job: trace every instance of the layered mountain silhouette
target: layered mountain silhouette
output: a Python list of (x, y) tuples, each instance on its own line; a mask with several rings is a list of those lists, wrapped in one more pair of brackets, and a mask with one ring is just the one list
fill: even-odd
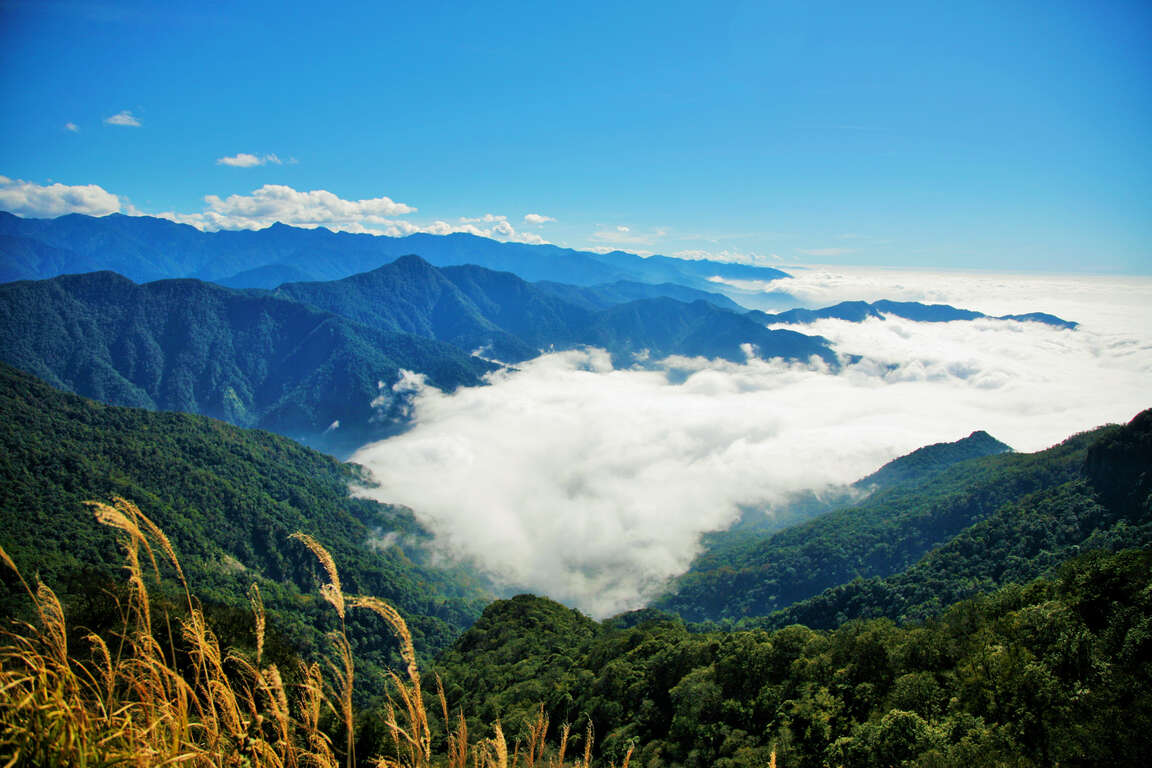
[(919, 322), (940, 322), (967, 321), (985, 318), (1023, 322), (1037, 322), (1061, 328), (1074, 329), (1078, 324), (1046, 313), (1038, 312), (997, 316), (990, 316), (980, 312), (957, 308), (950, 305), (880, 300), (875, 302), (849, 301), (819, 309), (798, 308), (774, 314), (753, 310), (748, 315), (766, 324), (807, 324), (824, 319), (838, 319), (853, 322), (861, 322), (870, 318), (883, 319), (888, 316), (895, 316)]
[[(603, 296), (604, 287), (559, 289), (554, 283), (541, 288), (512, 274), (471, 266), (437, 268), (417, 256), (406, 256), (375, 270), (338, 281), (284, 284), (273, 295), (300, 301), (376, 328), (411, 333), (441, 340), (507, 362), (519, 362), (535, 356), (543, 349), (559, 349), (582, 345), (601, 346), (626, 362), (640, 352), (655, 357), (678, 355), (717, 357), (737, 361), (746, 359), (753, 344), (755, 356), (805, 360), (814, 355), (834, 365), (836, 360), (824, 339), (788, 331), (770, 330), (742, 315), (720, 308), (717, 303), (698, 299), (689, 303), (662, 296), (618, 303), (589, 297)], [(562, 296), (578, 296), (578, 304), (564, 300)]]
[(203, 232), (191, 226), (153, 217), (136, 217), (114, 214), (98, 218), (74, 213), (54, 219), (26, 219), (0, 211), (0, 281), (47, 278), (67, 273), (112, 270), (139, 282), (187, 277), (213, 281), (238, 288), (273, 288), (286, 281), (338, 279), (373, 269), (412, 252), (437, 266), (471, 264), (515, 273), (528, 281), (546, 280), (578, 285), (609, 283), (621, 280), (648, 283), (674, 283), (707, 289), (710, 276), (768, 280), (788, 276), (776, 269), (708, 261), (689, 261), (664, 257), (645, 258), (621, 252), (598, 254), (553, 246), (503, 242), (461, 233), (446, 235), (415, 234), (403, 238), (296, 228), (279, 223), (262, 230)]
[(375, 270), (336, 281), (282, 284), (276, 291), (237, 291), (199, 280), (163, 280), (140, 285), (109, 271), (0, 285), (0, 358), (61, 388), (114, 404), (204, 414), (240, 425), (266, 428), (339, 453), (389, 433), (405, 406), (390, 393), (402, 369), (424, 374), (431, 385), (447, 390), (481, 383), (483, 375), (497, 366), (487, 358), (514, 363), (533, 358), (543, 350), (589, 345), (604, 347), (626, 364), (642, 353), (658, 358), (673, 355), (717, 357), (741, 361), (752, 355), (806, 361), (815, 357), (835, 366), (835, 356), (825, 339), (784, 330), (770, 330), (744, 316), (703, 300), (686, 303), (661, 296), (597, 308), (564, 300), (556, 287), (540, 288), (510, 273), (469, 266), (438, 269), (417, 256), (406, 256)]

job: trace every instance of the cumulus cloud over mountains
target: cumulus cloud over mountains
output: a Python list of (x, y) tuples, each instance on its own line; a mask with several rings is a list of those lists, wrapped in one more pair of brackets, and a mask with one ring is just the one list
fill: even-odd
[(372, 226), (387, 226), (393, 217), (415, 212), (416, 208), (384, 196), (370, 199), (346, 200), (326, 190), (299, 191), (287, 185), (266, 184), (249, 194), (236, 194), (223, 198), (216, 195), (205, 195), (206, 211), (195, 214), (165, 213), (161, 216), (206, 229), (260, 229), (277, 222), (304, 227), (326, 226), (331, 229), (358, 232), (371, 231)]
[(429, 387), (411, 387), (415, 427), (405, 434), (362, 448), (353, 459), (368, 466), (382, 485), (362, 493), (412, 507), (447, 551), (473, 560), (510, 588), (541, 591), (601, 617), (642, 605), (669, 578), (687, 569), (704, 532), (728, 526), (745, 506), (769, 509), (791, 492), (851, 482), (897, 456), (934, 441), (955, 440), (982, 428), (1020, 450), (1038, 450), (1097, 423), (1126, 420), (1149, 404), (1146, 393), (1152, 362), (1148, 310), (1128, 325), (1141, 333), (1114, 332), (1095, 320), (1109, 315), (1099, 290), (1095, 315), (1086, 302), (1076, 331), (996, 320), (924, 325), (895, 318), (865, 322), (823, 321), (809, 330), (831, 338), (847, 363), (839, 373), (756, 359), (743, 364), (671, 358), (649, 369), (616, 369), (602, 351), (554, 353), (491, 377), (491, 386), (444, 393)]
[(53, 217), (71, 213), (79, 213), (96, 216), (101, 216), (121, 211), (124, 206), (120, 198), (95, 184), (81, 185), (67, 185), (59, 183), (41, 184), (0, 176), (0, 209), (27, 217)]
[[(507, 242), (542, 244), (549, 242), (537, 233), (519, 230), (510, 223), (508, 216), (488, 213), (478, 217), (460, 217), (452, 221), (437, 219), (418, 222), (403, 218), (418, 211), (416, 207), (385, 196), (355, 200), (345, 199), (330, 191), (321, 189), (302, 191), (287, 185), (267, 184), (246, 194), (234, 194), (224, 197), (212, 194), (204, 196), (205, 209), (197, 212), (166, 211), (146, 214), (121, 197), (97, 185), (41, 184), (0, 176), (0, 210), (31, 218), (51, 218), (70, 213), (100, 216), (115, 213), (150, 215), (207, 230), (258, 230), (280, 223), (303, 228), (323, 227), (336, 231), (397, 237), (421, 233), (441, 235), (465, 233)], [(215, 164), (242, 168), (284, 164), (276, 154), (240, 154), (218, 158)], [(526, 214), (523, 219), (527, 224), (538, 226), (556, 219), (538, 214)]]

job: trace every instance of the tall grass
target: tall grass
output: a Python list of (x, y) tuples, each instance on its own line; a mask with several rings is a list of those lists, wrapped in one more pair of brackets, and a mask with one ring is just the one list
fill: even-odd
[[(9, 555), (0, 547), (0, 559), (16, 576), (35, 608), (35, 622), (17, 622), (4, 632), (0, 655), (0, 755), (4, 768), (27, 765), (115, 766), (243, 766), (247, 768), (329, 768), (357, 766), (353, 694), (356, 668), (344, 621), (347, 610), (365, 610), (379, 616), (399, 641), (404, 670), (388, 672), (388, 699), (382, 715), (390, 741), (388, 754), (362, 759), (359, 764), (389, 768), (591, 768), (592, 730), (589, 722), (582, 757), (573, 763), (566, 762), (570, 725), (560, 727), (558, 747), (547, 744), (549, 721), (542, 708), (524, 736), (509, 746), (500, 722), (492, 724), (492, 735), (472, 742), (464, 712), (451, 712), (439, 680), (435, 680), (440, 724), (431, 723), (410, 630), (396, 609), (377, 597), (344, 595), (334, 559), (320, 543), (301, 532), (292, 535), (316, 556), (324, 577), (318, 590), (339, 616), (339, 630), (327, 635), (332, 651), (325, 670), (318, 661), (299, 662), (298, 684), (286, 685), (278, 667), (262, 660), (267, 620), (258, 586), (250, 589), (255, 653), (223, 650), (191, 591), (174, 550), (164, 533), (130, 501), (116, 497), (111, 504), (88, 502), (99, 522), (119, 530), (128, 587), (117, 603), (123, 621), (120, 630), (108, 638), (86, 633), (84, 653), (68, 647), (69, 630), (61, 602), (46, 584), (29, 585)], [(164, 647), (154, 629), (154, 613), (145, 577), (149, 570), (159, 578), (161, 560), (170, 566), (185, 596), (187, 615), (178, 621), (181, 641)], [(325, 727), (334, 720), (343, 738), (339, 748)], [(629, 768), (630, 748), (620, 768)]]

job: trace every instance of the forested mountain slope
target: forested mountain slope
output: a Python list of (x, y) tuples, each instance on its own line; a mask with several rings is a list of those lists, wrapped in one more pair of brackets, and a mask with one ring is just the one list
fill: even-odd
[(1152, 547), (1152, 410), (1143, 412), (1122, 428), (1105, 430), (1088, 449), (1080, 472), (1072, 479), (1009, 502), (928, 554), (908, 569), (885, 578), (862, 578), (830, 589), (768, 617), (744, 622), (756, 626), (781, 627), (798, 622), (811, 627), (832, 627), (851, 619), (881, 617), (907, 621), (935, 615), (945, 606), (1008, 583), (1022, 583), (1044, 575), (1056, 565), (1086, 550)]
[(1090, 448), (1121, 428), (1107, 427), (1073, 437), (1050, 449), (1032, 454), (1002, 453), (969, 460), (879, 490), (861, 502), (830, 511), (806, 523), (773, 533), (758, 534), (754, 531), (723, 540), (723, 546), (705, 552), (654, 606), (676, 612), (691, 621), (730, 619), (763, 616), (859, 578), (887, 577), (905, 570), (931, 552), (1008, 505), (1020, 503), (1031, 494), (1049, 492), (1082, 478)]
[[(94, 627), (119, 620), (109, 596), (123, 580), (123, 556), (115, 545), (115, 531), (99, 524), (82, 501), (120, 496), (133, 501), (166, 532), (198, 594), (225, 623), (242, 621), (234, 630), (244, 637), (251, 635), (247, 593), (252, 582), (259, 583), (276, 635), (293, 650), (315, 650), (332, 617), (314, 597), (316, 557), (288, 536), (297, 530), (312, 535), (334, 553), (347, 592), (373, 594), (393, 602), (407, 616), (419, 643), (427, 652), (444, 647), (475, 619), (489, 595), (469, 578), (437, 569), (424, 562), (422, 543), (429, 538), (408, 511), (349, 496), (349, 484), (363, 481), (358, 467), (342, 463), (268, 432), (241, 429), (206, 417), (108, 406), (53, 389), (32, 377), (0, 363), (0, 543), (27, 576), (36, 575), (63, 595), (73, 622)], [(28, 601), (8, 570), (0, 578), (0, 604), (5, 615), (17, 615)], [(392, 650), (389, 638), (358, 636), (359, 653), (379, 663)]]
[(1012, 586), (947, 609), (939, 619), (919, 626), (900, 627), (885, 619), (851, 622), (827, 632), (794, 625), (777, 631), (693, 632), (676, 619), (650, 621), (634, 626), (599, 625), (546, 599), (526, 596), (494, 603), (437, 664), (450, 699), (475, 716), (474, 727), (499, 717), (507, 733), (522, 732), (540, 703), (553, 723), (592, 721), (599, 750), (618, 763), (631, 743), (637, 746), (631, 764), (658, 767), (760, 768), (771, 763), (799, 768), (828, 766), (978, 768), (985, 766), (1144, 766), (1152, 741), (1152, 552), (1129, 550), (1118, 554), (1092, 553), (1064, 564), (1047, 580)]
[(380, 394), (381, 383), (390, 388), (403, 368), (424, 373), (432, 384), (446, 389), (477, 384), (493, 366), (454, 346), (423, 337), (373, 328), (279, 297), (246, 294), (196, 280), (174, 280), (138, 285), (114, 273), (103, 272), (0, 285), (0, 359), (38, 376), (53, 385), (112, 404), (199, 413), (241, 425), (269, 429), (332, 450), (351, 450), (387, 429), (387, 419), (371, 404)]

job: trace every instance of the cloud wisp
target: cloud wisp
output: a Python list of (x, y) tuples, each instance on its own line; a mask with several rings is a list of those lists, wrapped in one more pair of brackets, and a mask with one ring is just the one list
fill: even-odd
[(275, 154), (256, 155), (248, 153), (239, 153), (235, 155), (223, 157), (217, 159), (216, 164), (225, 166), (247, 168), (270, 164), (277, 165), (282, 165), (283, 161)]
[(405, 434), (362, 448), (352, 459), (369, 467), (381, 486), (359, 492), (412, 507), (447, 553), (473, 561), (509, 588), (541, 592), (601, 617), (642, 605), (670, 578), (688, 568), (704, 532), (725, 528), (747, 507), (770, 509), (793, 492), (851, 482), (897, 456), (933, 442), (955, 440), (981, 428), (1021, 450), (1037, 450), (1096, 424), (1125, 420), (1151, 404), (1145, 386), (1152, 371), (1152, 344), (1146, 336), (1100, 333), (1087, 314), (1076, 331), (998, 320), (923, 325), (895, 318), (857, 324), (828, 320), (811, 329), (832, 339), (841, 352), (864, 356), (835, 374), (770, 360), (741, 363), (672, 358), (648, 370), (615, 369), (602, 351), (574, 351), (547, 355), (491, 377), (490, 386), (447, 393), (409, 383), (415, 427)]
[(109, 125), (131, 127), (141, 127), (140, 121), (134, 116), (130, 110), (123, 110), (115, 115), (105, 118), (103, 122)]

